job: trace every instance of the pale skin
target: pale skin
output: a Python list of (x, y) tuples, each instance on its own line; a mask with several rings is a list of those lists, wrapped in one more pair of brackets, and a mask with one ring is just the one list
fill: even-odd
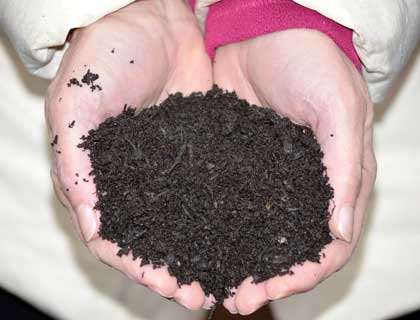
[[(76, 31), (55, 78), (49, 88), (46, 100), (46, 117), (51, 136), (59, 135), (57, 148), (62, 154), (54, 153), (51, 173), (57, 195), (70, 212), (76, 230), (92, 254), (101, 261), (120, 271), (133, 280), (166, 297), (172, 298), (189, 309), (210, 308), (214, 300), (204, 295), (199, 283), (178, 287), (176, 279), (170, 276), (165, 268), (154, 269), (150, 266), (139, 267), (139, 259), (133, 261), (130, 256), (117, 257), (118, 247), (100, 238), (98, 234), (100, 212), (92, 209), (96, 200), (94, 184), (88, 175), (91, 169), (87, 154), (76, 147), (82, 135), (108, 117), (120, 113), (125, 104), (143, 109), (161, 101), (170, 93), (180, 91), (186, 94), (196, 91), (207, 91), (215, 83), (224, 89), (235, 90), (240, 97), (258, 105), (270, 107), (279, 114), (313, 129), (325, 154), (324, 162), (335, 192), (330, 228), (336, 238), (324, 251), (325, 255), (320, 264), (310, 263), (293, 267), (294, 275), (273, 278), (256, 285), (248, 278), (237, 288), (235, 296), (224, 300), (224, 306), (232, 313), (250, 314), (269, 301), (308, 291), (345, 265), (350, 258), (360, 236), (368, 200), (376, 176), (376, 164), (372, 147), (372, 131), (373, 111), (364, 81), (351, 62), (330, 39), (317, 31), (293, 30), (279, 32), (219, 48), (213, 65), (205, 51), (203, 38), (192, 12), (182, 0), (144, 0), (130, 5), (85, 28)], [(91, 92), (88, 87), (67, 87), (68, 80), (74, 77), (81, 78), (88, 68), (101, 76), (98, 82), (104, 90)], [(74, 119), (74, 128), (67, 127)], [(90, 182), (82, 182), (83, 176)]]

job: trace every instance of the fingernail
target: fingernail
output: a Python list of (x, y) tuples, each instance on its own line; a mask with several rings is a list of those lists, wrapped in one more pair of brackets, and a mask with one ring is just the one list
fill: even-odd
[(339, 219), (338, 230), (342, 238), (346, 241), (350, 243), (352, 241), (353, 231), (353, 225), (354, 211), (353, 207), (347, 205), (342, 208), (341, 209), (339, 213)]
[(77, 217), (79, 221), (80, 227), (83, 237), (86, 242), (90, 241), (95, 233), (97, 228), (96, 221), (93, 210), (90, 206), (83, 204), (77, 208), (76, 214), (77, 212)]

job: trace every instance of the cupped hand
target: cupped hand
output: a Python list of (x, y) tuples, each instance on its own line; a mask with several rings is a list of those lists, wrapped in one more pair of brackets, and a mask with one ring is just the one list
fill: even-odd
[[(70, 210), (73, 223), (81, 238), (93, 255), (103, 262), (122, 272), (132, 279), (152, 289), (166, 297), (174, 297), (178, 302), (191, 309), (197, 309), (209, 303), (198, 283), (179, 288), (176, 279), (169, 274), (166, 268), (153, 269), (149, 264), (140, 268), (140, 261), (126, 255), (121, 258), (116, 255), (119, 249), (116, 244), (101, 239), (98, 234), (100, 213), (93, 209), (96, 201), (95, 188), (92, 180), (88, 175), (91, 170), (90, 162), (86, 152), (77, 147), (83, 135), (107, 118), (121, 113), (125, 104), (138, 108), (145, 108), (162, 100), (170, 93), (180, 91), (186, 94), (196, 91), (206, 91), (212, 87), (212, 74), (211, 63), (204, 49), (203, 38), (192, 12), (182, 0), (146, 0), (135, 2), (87, 27), (77, 30), (73, 33), (70, 45), (63, 58), (57, 74), (49, 87), (46, 99), (46, 117), (52, 141), (57, 135), (57, 143), (53, 145), (54, 154), (51, 172), (55, 190), (60, 200)], [(81, 80), (88, 70), (100, 77), (91, 82)], [(70, 82), (74, 78), (80, 82)]]
[(244, 98), (257, 105), (270, 107), (280, 115), (290, 118), (293, 122), (312, 128), (324, 153), (324, 161), (331, 185), (334, 189), (334, 198), (331, 205), (330, 231), (336, 237), (324, 250), (325, 255), (320, 264), (309, 262), (293, 267), (294, 274), (275, 277), (255, 285), (250, 277), (238, 287), (235, 296), (224, 301), (225, 307), (233, 313), (250, 314), (268, 301), (282, 298), (309, 290), (344, 266), (351, 256), (360, 236), (370, 193), (373, 188), (376, 172), (376, 163), (372, 147), (373, 121), (372, 105), (363, 79), (352, 63), (328, 37), (317, 31), (300, 29), (279, 32), (219, 48), (216, 53), (214, 68), (214, 82), (223, 88), (237, 91), (239, 98)]

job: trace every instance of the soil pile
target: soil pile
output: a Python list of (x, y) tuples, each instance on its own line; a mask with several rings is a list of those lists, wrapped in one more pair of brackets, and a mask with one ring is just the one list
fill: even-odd
[(289, 273), (291, 266), (308, 261), (319, 261), (322, 248), (331, 241), (328, 224), (329, 217), (328, 208), (333, 195), (322, 160), (323, 154), (310, 128), (296, 125), (267, 108), (252, 106), (232, 93), (227, 93), (216, 87), (205, 94), (197, 93), (184, 97), (179, 93), (170, 96), (160, 105), (143, 110), (136, 114), (134, 109), (126, 107), (120, 115), (108, 119), (84, 137), (79, 147), (88, 150), (93, 170), (91, 174), (96, 184), (98, 201), (95, 208), (101, 211), (100, 236), (119, 245), (121, 256), (131, 251), (134, 257), (142, 257), (142, 264), (168, 265), (169, 273), (177, 278), (179, 284), (188, 284), (195, 280), (199, 282), (206, 294), (213, 294), (219, 303), (230, 294), (230, 289), (237, 286), (248, 276), (253, 276), (256, 283), (274, 276)]

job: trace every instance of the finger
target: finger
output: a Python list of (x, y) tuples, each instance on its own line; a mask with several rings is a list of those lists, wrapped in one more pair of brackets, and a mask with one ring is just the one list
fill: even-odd
[(364, 158), (362, 172), (362, 183), (361, 188), (357, 202), (355, 210), (354, 233), (354, 237), (353, 246), (355, 246), (360, 235), (363, 229), (363, 225), (365, 220), (366, 213), (369, 202), (370, 196), (373, 189), (376, 177), (377, 167), (375, 156), (373, 151), (372, 142), (372, 138), (373, 132), (369, 129), (365, 137), (365, 145)]
[(135, 275), (136, 275), (141, 283), (147, 286), (152, 290), (165, 297), (169, 298), (173, 297), (176, 292), (178, 288), (177, 281), (175, 277), (169, 275), (167, 267), (165, 266), (159, 268), (155, 268), (151, 265), (148, 265), (140, 267), (137, 263), (133, 263)]
[(78, 230), (82, 240), (86, 242), (91, 240), (97, 232), (98, 220), (97, 212), (92, 209), (96, 201), (95, 187), (93, 183), (93, 179), (89, 175), (91, 168), (89, 159), (86, 153), (76, 146), (81, 142), (80, 137), (87, 131), (86, 126), (94, 125), (86, 118), (77, 118), (80, 113), (75, 106), (75, 96), (60, 97), (60, 98), (49, 96), (46, 102), (46, 115), (50, 130), (50, 134), (54, 142), (52, 145), (53, 159), (51, 172), (51, 176), (56, 193), (61, 201), (74, 215), (72, 219), (77, 221)]
[(341, 241), (334, 241), (323, 250), (321, 262), (322, 263), (306, 262), (302, 265), (295, 266), (291, 268), (292, 274), (274, 277), (268, 280), (265, 287), (267, 295), (270, 300), (282, 299), (292, 295), (308, 291), (312, 289), (325, 278), (343, 266), (350, 256), (351, 252), (351, 247), (348, 243)]
[(50, 174), (53, 183), (53, 187), (56, 195), (63, 206), (69, 210), (71, 223), (79, 238), (82, 242), (85, 242), (84, 237), (81, 230), (80, 225), (76, 216), (76, 214), (72, 209), (71, 211), (71, 206), (66, 196), (62, 192), (60, 184), (58, 180), (57, 173), (52, 170), (51, 169)]
[(75, 211), (72, 207), (68, 198), (64, 193), (63, 187), (58, 178), (56, 167), (56, 162), (55, 160), (50, 172), (50, 176), (52, 180), (55, 193), (62, 205), (69, 210), (71, 222), (80, 240), (85, 243), (92, 237), (91, 235), (95, 233), (96, 229), (96, 223), (90, 225), (86, 223), (86, 219), (91, 217), (83, 215), (83, 224), (80, 223)]
[(86, 244), (93, 256), (103, 263), (119, 271), (125, 275), (125, 267), (123, 261), (117, 254), (119, 252), (119, 248), (116, 244), (109, 241), (104, 240), (97, 238)]
[(129, 279), (134, 281), (145, 286), (144, 279), (146, 272), (144, 271), (140, 271), (141, 261), (143, 261), (139, 257), (133, 260), (133, 256), (131, 251), (127, 255), (123, 255), (119, 258), (123, 261), (122, 262), (124, 270), (124, 273)]
[[(58, 179), (58, 175), (56, 171), (54, 166), (51, 170), (51, 177), (53, 184), (54, 190), (57, 196), (60, 201), (69, 211), (71, 219), (72, 224), (78, 235), (80, 240), (85, 243), (91, 240), (96, 234), (97, 237), (97, 227), (99, 224), (99, 216), (98, 212), (87, 205), (82, 205), (78, 207), (77, 211), (72, 207), (68, 198), (64, 193), (63, 186)], [(66, 187), (66, 193), (68, 190)]]
[[(355, 211), (355, 220), (354, 224), (355, 236), (355, 240), (358, 239), (362, 231), (370, 196), (373, 189), (376, 178), (377, 168), (377, 164), (373, 148), (373, 114), (372, 105), (368, 106), (364, 140), (363, 168), (362, 169), (362, 184)], [(356, 243), (352, 244), (356, 246)]]
[(140, 267), (141, 259), (138, 258), (133, 260), (131, 253), (128, 255), (118, 256), (119, 248), (117, 245), (105, 240), (99, 239), (95, 239), (88, 244), (88, 247), (93, 255), (102, 262), (126, 275), (130, 279), (135, 281), (148, 287), (152, 290), (165, 297), (173, 297), (178, 288), (176, 278), (169, 275), (167, 268), (163, 267), (154, 269), (152, 265), (147, 265)]
[(191, 310), (196, 310), (202, 307), (204, 303), (205, 297), (203, 290), (198, 282), (194, 281), (189, 285), (183, 285), (179, 288), (177, 290), (174, 296), (174, 298), (178, 303)]
[(68, 208), (71, 206), (68, 199), (67, 198), (64, 194), (63, 190), (61, 188), (58, 178), (56, 170), (53, 169), (56, 167), (53, 167), (50, 171), (50, 177), (53, 183), (53, 188), (56, 195), (61, 204), (66, 208)]
[[(365, 115), (365, 106), (355, 98), (353, 102), (350, 97), (356, 95), (351, 93), (341, 93), (335, 103), (335, 108), (329, 108), (330, 111), (320, 116), (318, 125), (315, 129), (315, 134), (320, 142), (324, 157), (323, 161), (327, 169), (327, 173), (331, 185), (334, 190), (334, 196), (332, 206), (332, 215), (329, 224), (331, 232), (338, 238), (346, 241), (351, 242), (353, 236), (354, 214), (357, 199), (360, 191), (362, 172), (364, 123)], [(347, 101), (342, 101), (342, 97), (346, 97)]]
[(119, 271), (131, 279), (150, 288), (150, 289), (167, 298), (173, 297), (178, 288), (177, 281), (175, 277), (170, 276), (166, 266), (154, 269), (152, 265), (147, 265), (140, 267), (141, 259), (138, 258), (134, 260), (131, 253), (128, 255), (118, 256), (119, 247), (115, 244), (105, 240), (99, 239), (95, 239), (88, 244), (88, 247), (93, 255), (99, 260), (109, 266)]
[(274, 300), (281, 299), (287, 297), (296, 293), (305, 292), (315, 287), (322, 278), (322, 269), (321, 265), (311, 262), (307, 262), (304, 267), (296, 268), (292, 271), (295, 274), (291, 275), (277, 276), (273, 278), (268, 280), (266, 287), (267, 294), (270, 300)]
[(268, 299), (265, 288), (266, 284), (265, 281), (257, 284), (253, 283), (253, 278), (251, 277), (246, 278), (239, 287), (236, 295), (235, 296), (235, 304), (238, 311), (241, 315), (248, 315), (256, 311), (266, 303)]
[(237, 288), (235, 288), (231, 290), (232, 295), (227, 298), (223, 301), (223, 306), (232, 314), (237, 314), (238, 312), (235, 302), (235, 296), (237, 292)]
[[(55, 181), (54, 184), (58, 190), (59, 195), (67, 205), (68, 209), (75, 213), (85, 242), (87, 242), (98, 236), (99, 214), (94, 208), (97, 199), (95, 186), (93, 182), (93, 177), (89, 175), (91, 168), (90, 162), (87, 154), (77, 147), (80, 137), (77, 129), (70, 133), (58, 135), (58, 144), (54, 147), (61, 152), (56, 155), (56, 174), (53, 175)], [(65, 128), (61, 128), (59, 132), (64, 132)], [(67, 130), (72, 130), (67, 127)]]
[(356, 203), (354, 217), (354, 232), (351, 245), (340, 241), (334, 241), (331, 246), (327, 246), (325, 253), (326, 257), (325, 262), (321, 261), (321, 265), (323, 266), (323, 275), (321, 281), (327, 278), (332, 274), (340, 270), (347, 262), (350, 258), (357, 243), (362, 231), (371, 192), (373, 188), (376, 176), (376, 161), (372, 146), (372, 130), (367, 130), (365, 137), (365, 145), (363, 157), (363, 163), (361, 187)]

